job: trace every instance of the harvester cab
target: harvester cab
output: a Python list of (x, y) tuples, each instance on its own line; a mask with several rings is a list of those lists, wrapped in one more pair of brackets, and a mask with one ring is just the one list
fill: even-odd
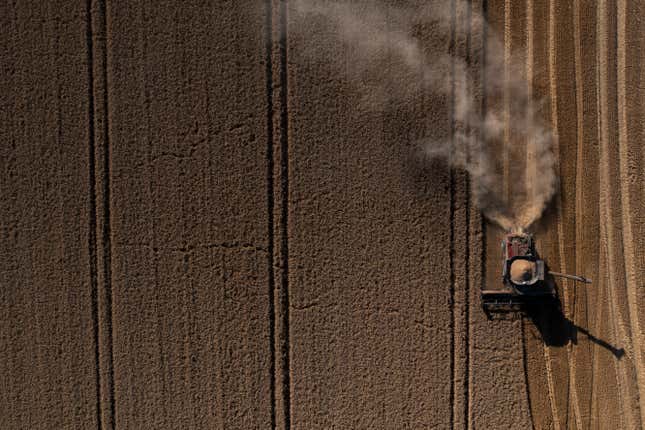
[(483, 289), (481, 295), (483, 308), (490, 318), (492, 313), (505, 312), (515, 312), (522, 311), (526, 305), (548, 302), (556, 300), (557, 295), (554, 282), (548, 280), (546, 275), (561, 276), (583, 282), (590, 283), (591, 281), (583, 277), (552, 272), (547, 272), (545, 262), (538, 257), (532, 235), (524, 232), (512, 232), (507, 234), (502, 241), (502, 281), (498, 289)]

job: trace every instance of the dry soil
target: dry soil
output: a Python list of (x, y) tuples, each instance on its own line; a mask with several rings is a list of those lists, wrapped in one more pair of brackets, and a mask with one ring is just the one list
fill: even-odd
[[(555, 130), (560, 190), (534, 231), (540, 253), (553, 270), (578, 273), (594, 279), (591, 285), (557, 281), (561, 309), (544, 309), (517, 320), (488, 321), (480, 308), (479, 291), (501, 282), (500, 230), (482, 219), (471, 198), (466, 173), (419, 158), (417, 143), (422, 138), (449, 139), (454, 130), (451, 96), (419, 92), (414, 99), (387, 102), (377, 111), (364, 104), (364, 83), (350, 82), (341, 73), (357, 53), (331, 36), (323, 48), (335, 54), (321, 61), (307, 53), (320, 48), (292, 21), (289, 2), (255, 0), (139, 3), (120, 0), (3, 2), (0, 6), (0, 233), (0, 428), (200, 429), (358, 429), (451, 428), (462, 429), (639, 429), (645, 424), (645, 271), (644, 8), (642, 0), (477, 0), (457, 5), (484, 11), (490, 33), (469, 33), (451, 40), (428, 25), (414, 34), (424, 44), (444, 47), (468, 58), (475, 97), (482, 110), (510, 102), (484, 91), (487, 39), (493, 31), (503, 36), (505, 53), (520, 61), (544, 119)], [(501, 166), (511, 166), (512, 151), (502, 151)], [(503, 181), (510, 187), (516, 177), (506, 168)], [(400, 80), (414, 84), (416, 77), (401, 74)], [(308, 31), (323, 31), (314, 21)], [(514, 138), (510, 127), (503, 144)]]

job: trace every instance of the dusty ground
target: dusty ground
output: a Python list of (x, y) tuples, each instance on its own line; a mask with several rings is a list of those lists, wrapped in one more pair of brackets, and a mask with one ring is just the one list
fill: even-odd
[[(645, 423), (644, 274), (645, 200), (643, 3), (638, 1), (473, 0), (472, 10), (483, 9), (492, 30), (502, 34), (506, 51), (522, 61), (532, 94), (544, 101), (540, 113), (556, 132), (560, 191), (535, 231), (540, 252), (553, 270), (579, 273), (594, 279), (590, 286), (558, 281), (562, 310), (534, 313), (524, 320), (488, 322), (480, 308), (479, 290), (499, 283), (501, 230), (482, 220), (469, 194), (466, 174), (419, 158), (417, 144), (421, 138), (449, 139), (453, 130), (451, 97), (420, 93), (408, 101), (389, 101), (376, 110), (364, 104), (364, 86), (342, 76), (358, 53), (331, 37), (320, 47), (290, 17), (290, 6), (276, 1), (202, 2), (185, 6), (168, 1), (136, 6), (130, 1), (87, 2), (5, 2), (0, 7), (1, 31), (0, 130), (0, 420), (2, 428), (228, 428), (369, 429), (436, 428), (637, 429)], [(452, 40), (426, 26), (415, 34), (426, 46), (444, 47), (469, 58), (475, 96), (482, 110), (509, 102), (484, 92), (486, 77), (480, 73), (488, 40), (475, 33)], [(321, 61), (309, 53), (319, 48), (335, 53)], [(416, 76), (400, 75), (413, 89)], [(506, 169), (505, 184), (515, 180)]]

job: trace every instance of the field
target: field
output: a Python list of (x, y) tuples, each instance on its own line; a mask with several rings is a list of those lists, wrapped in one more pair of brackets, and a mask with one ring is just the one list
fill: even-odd
[[(491, 91), (489, 64), (495, 54), (507, 65), (500, 73), (521, 73), (540, 117), (553, 130), (558, 189), (541, 219), (532, 227), (540, 253), (551, 269), (591, 277), (592, 285), (558, 281), (561, 309), (533, 313), (525, 318), (489, 321), (481, 309), (479, 293), (500, 283), (502, 229), (487, 221), (476, 206), (467, 172), (421, 155), (423, 141), (448, 142), (464, 129), (457, 120), (456, 81), (443, 92), (427, 91), (394, 54), (380, 56), (377, 69), (357, 66), (365, 55), (361, 45), (340, 40), (322, 18), (302, 22), (293, 2), (251, 0), (183, 3), (166, 0), (147, 5), (119, 0), (3, 2), (0, 6), (0, 86), (0, 428), (185, 429), (189, 428), (366, 429), (444, 428), (467, 429), (637, 429), (645, 426), (645, 144), (645, 5), (639, 0), (477, 0), (448, 2), (453, 25), (465, 16), (466, 30), (443, 31), (432, 25), (415, 25), (412, 36), (428, 53), (445, 52), (464, 61), (469, 77), (469, 94), (479, 113), (495, 109), (508, 114), (498, 143), (502, 185), (509, 191), (517, 180), (513, 157), (523, 157), (529, 170), (532, 158), (518, 152), (516, 129), (510, 123), (513, 93)], [(380, 28), (397, 28), (401, 2), (379, 0)], [(379, 40), (379, 34), (362, 34), (364, 40)], [(470, 26), (481, 15), (486, 22)]]

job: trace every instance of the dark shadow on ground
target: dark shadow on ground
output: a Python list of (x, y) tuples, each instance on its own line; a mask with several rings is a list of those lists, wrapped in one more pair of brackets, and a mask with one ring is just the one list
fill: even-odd
[(557, 296), (556, 298), (544, 301), (540, 303), (532, 304), (526, 307), (526, 315), (533, 323), (539, 332), (543, 341), (546, 345), (559, 347), (567, 345), (570, 341), (575, 346), (578, 342), (579, 333), (583, 335), (590, 341), (604, 348), (613, 354), (616, 358), (621, 359), (625, 352), (624, 349), (613, 345), (606, 341), (595, 336), (586, 329), (577, 325), (563, 314), (561, 302)]

